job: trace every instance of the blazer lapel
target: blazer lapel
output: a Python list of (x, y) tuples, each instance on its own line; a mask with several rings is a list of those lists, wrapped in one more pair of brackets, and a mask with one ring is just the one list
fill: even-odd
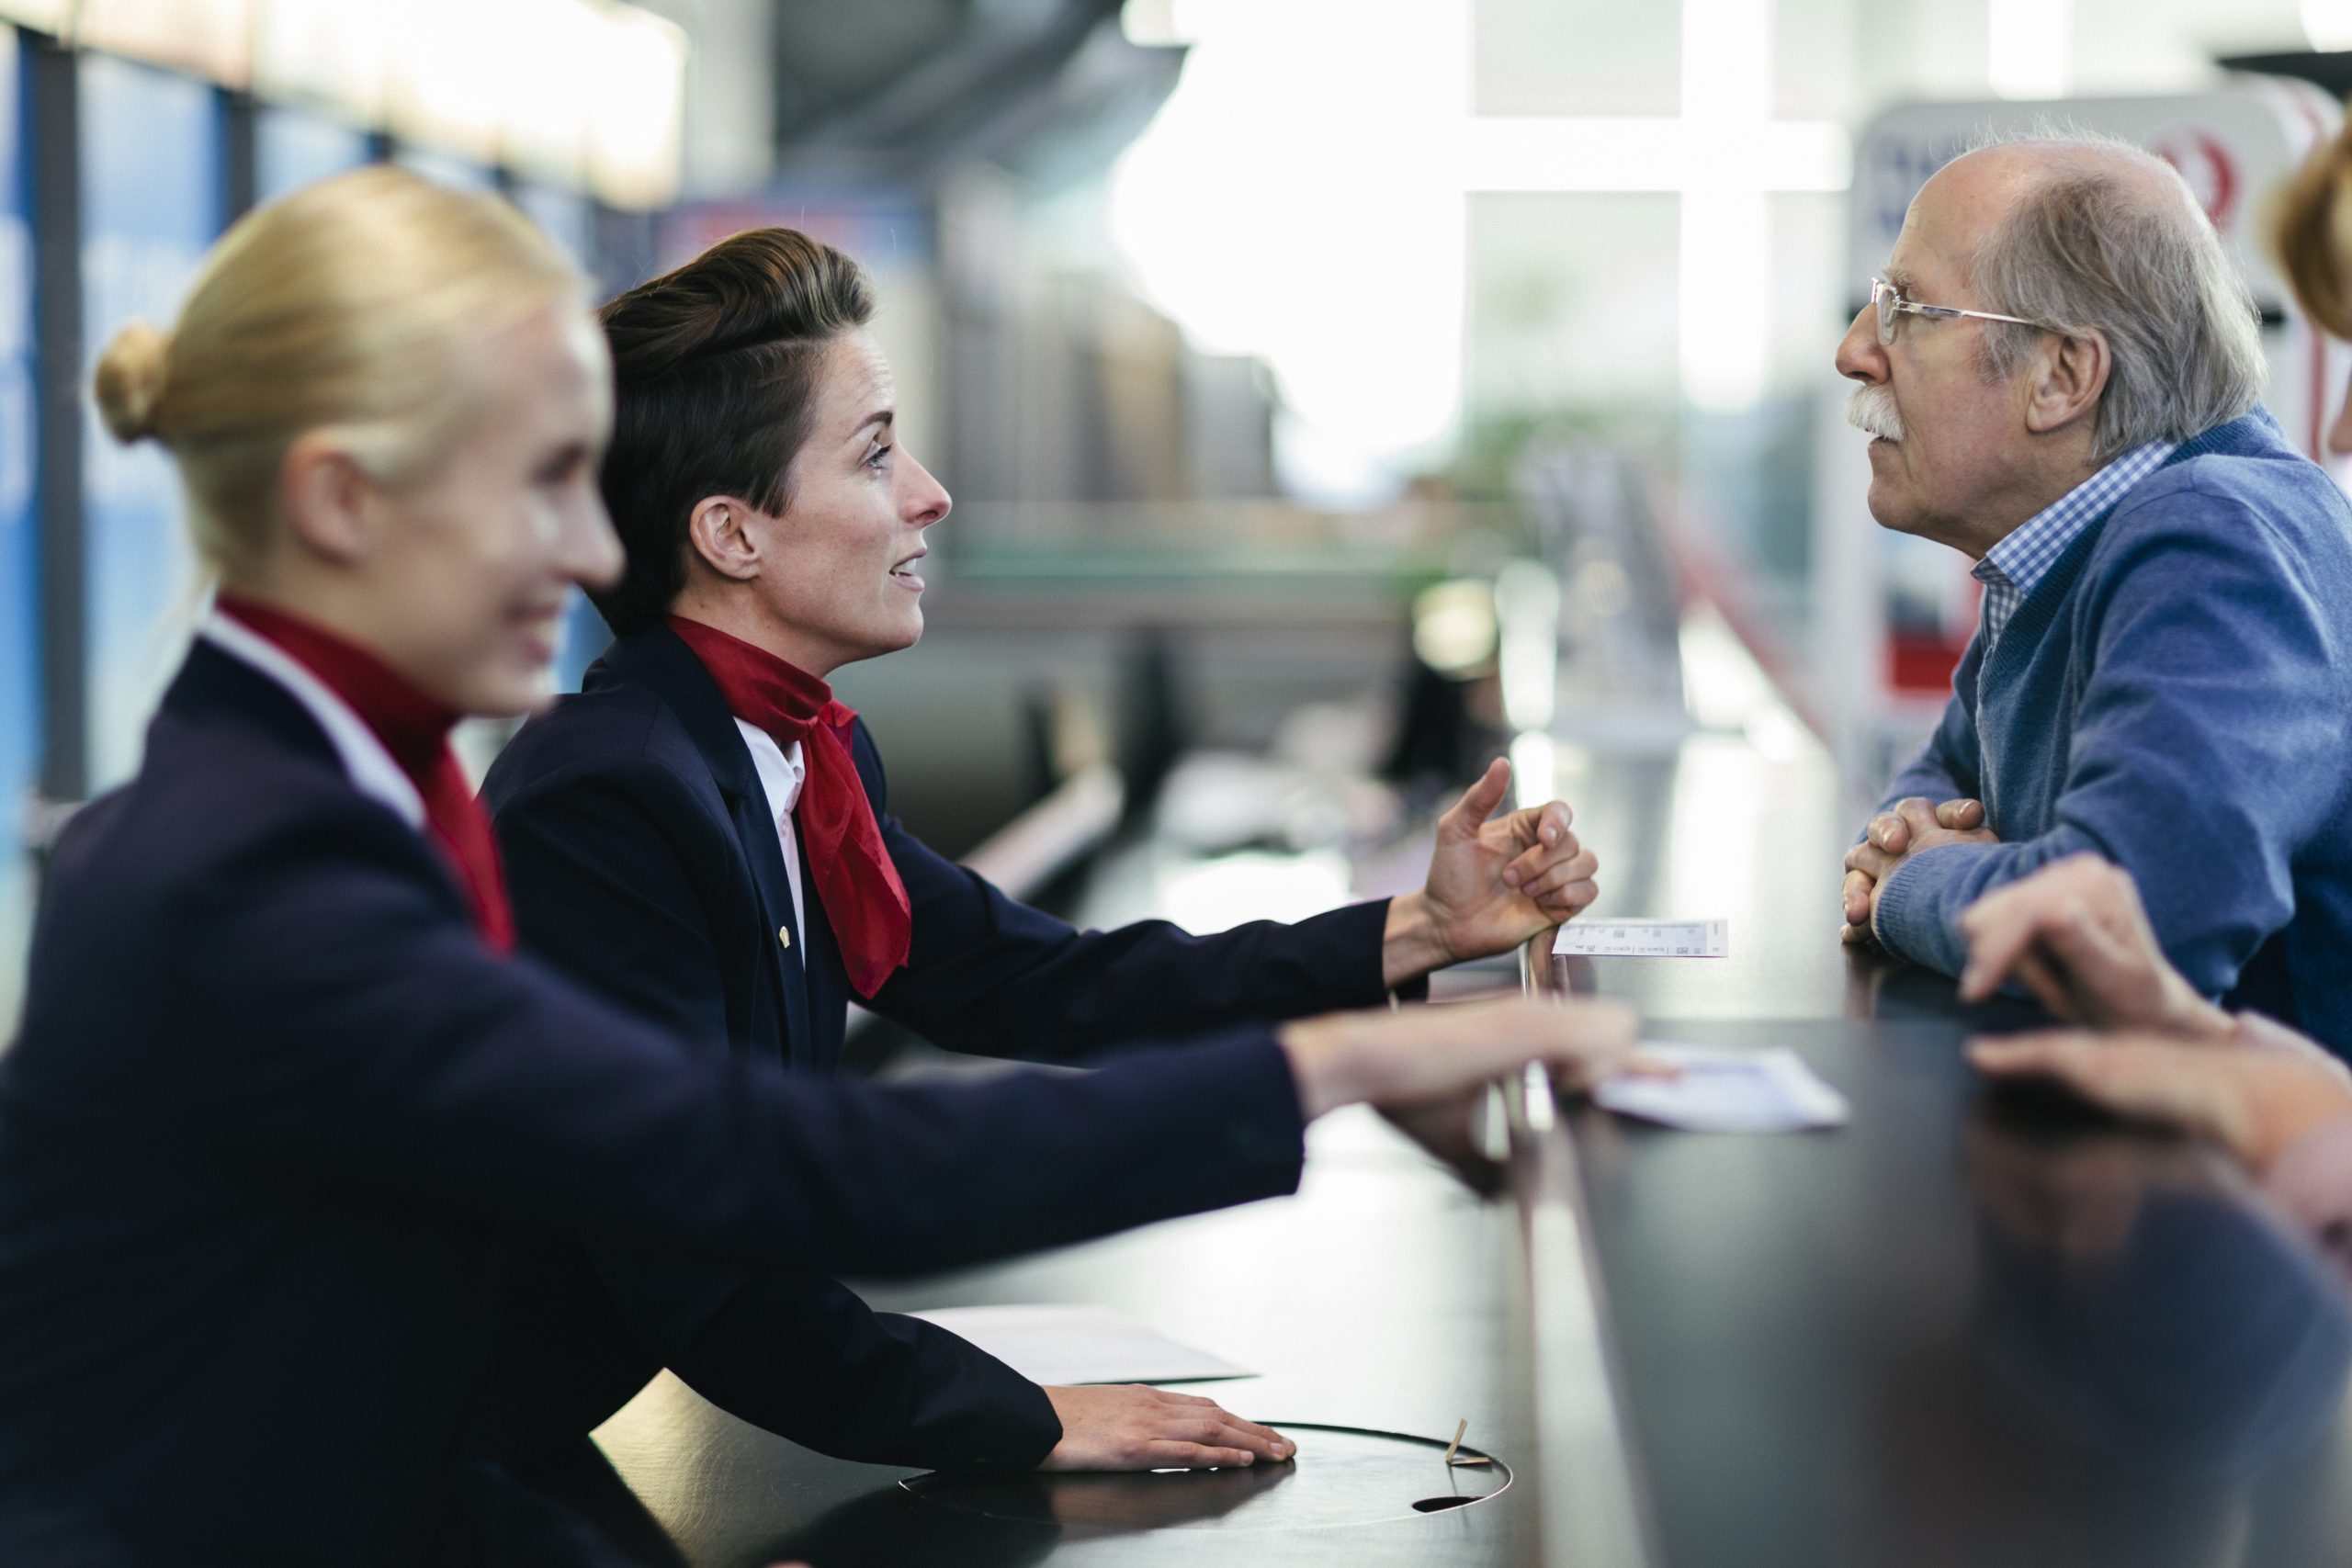
[(605, 680), (639, 682), (654, 690), (673, 711), (707, 765), (729, 809), (730, 821), (761, 904), (763, 927), (754, 946), (775, 998), (786, 1038), (780, 1043), (784, 1064), (800, 1069), (816, 1065), (806, 969), (808, 945), (794, 919), (790, 886), (773, 813), (746, 744), (714, 682), (684, 643), (665, 626), (656, 625), (619, 639), (587, 672), (582, 690), (593, 690)]

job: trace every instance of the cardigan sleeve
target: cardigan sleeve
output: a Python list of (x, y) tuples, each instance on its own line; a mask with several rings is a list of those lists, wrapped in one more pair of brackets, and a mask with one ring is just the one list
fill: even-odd
[(1897, 953), (1952, 975), (1966, 960), (1958, 918), (1973, 900), (2063, 856), (2088, 850), (2133, 874), (2166, 956), (2203, 994), (2225, 994), (2261, 943), (2294, 913), (2292, 859), (2342, 795), (2344, 665), (2315, 590), (2262, 514), (2238, 499), (2183, 490), (2149, 504), (2165, 514), (2135, 520), (2132, 541), (2084, 592), (2092, 629), (2080, 701), (2063, 747), (2066, 771), (2049, 831), (2019, 842), (1940, 845), (1911, 855), (1881, 884), (1875, 925), (1882, 942)]

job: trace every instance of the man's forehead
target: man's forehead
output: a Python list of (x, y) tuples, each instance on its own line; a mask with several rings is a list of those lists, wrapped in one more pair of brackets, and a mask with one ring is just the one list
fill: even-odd
[(1915, 197), (1887, 263), (1887, 279), (1908, 297), (1917, 288), (1952, 288), (1961, 283), (1973, 229), (1982, 226), (1988, 204), (1964, 204), (1953, 201), (1954, 188), (1932, 179)]

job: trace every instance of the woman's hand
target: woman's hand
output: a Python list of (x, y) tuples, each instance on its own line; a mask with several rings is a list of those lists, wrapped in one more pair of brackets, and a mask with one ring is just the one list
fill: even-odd
[(1598, 999), (1544, 1000), (1522, 998), (1493, 1002), (1463, 1003), (1328, 1015), (1284, 1025), (1278, 1037), (1290, 1058), (1303, 1114), (1308, 1121), (1340, 1106), (1364, 1101), (1393, 1109), (1429, 1106), (1484, 1090), (1485, 1084), (1537, 1061), (1580, 1088), (1629, 1066), (1637, 1037), (1637, 1015), (1623, 1004)]
[(1272, 1428), (1234, 1416), (1210, 1399), (1136, 1384), (1046, 1387), (1065, 1435), (1039, 1467), (1050, 1471), (1125, 1471), (1248, 1466), (1261, 1459), (1277, 1463), (1295, 1456), (1295, 1444)]
[(2242, 1048), (2215, 1050), (2211, 1043), (2137, 1031), (2114, 1034), (2059, 1030), (1972, 1042), (1967, 1053), (1977, 1068), (1997, 1078), (2039, 1077), (2055, 1082), (2089, 1102), (2124, 1118), (2170, 1127), (2220, 1144), (2259, 1175), (2290, 1145), (2324, 1123), (2352, 1115), (2352, 1077), (2342, 1063), (2281, 1030), (2276, 1044), (2253, 1035)]
[(1392, 901), (1384, 939), (1384, 982), (1392, 987), (1443, 965), (1509, 950), (1572, 917), (1597, 898), (1597, 859), (1570, 830), (1572, 811), (1558, 800), (1487, 819), (1505, 796), (1511, 777), (1510, 763), (1498, 758), (1438, 822), (1436, 844), (1424, 888)]
[(1981, 1002), (2013, 977), (2058, 1017), (2098, 1029), (2141, 1029), (2206, 1041), (2228, 1039), (2232, 1026), (2228, 1015), (2204, 999), (2165, 958), (2129, 874), (2092, 854), (2071, 856), (1978, 900), (1960, 916), (1971, 953), (1959, 983), (1962, 999)]

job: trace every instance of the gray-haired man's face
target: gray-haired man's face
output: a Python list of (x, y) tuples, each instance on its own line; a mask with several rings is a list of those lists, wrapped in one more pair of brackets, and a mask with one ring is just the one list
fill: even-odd
[[(2027, 425), (2035, 360), (2002, 380), (1988, 380), (1983, 372), (1984, 321), (1898, 314), (1893, 345), (1881, 344), (1874, 310), (1860, 311), (1837, 350), (1837, 370), (1860, 384), (1849, 409), (1850, 421), (1871, 434), (1870, 510), (1883, 526), (1936, 540), (1977, 557), (2066, 489), (2042, 493), (2054, 482), (2047, 442)], [(1979, 294), (1965, 265), (2022, 186), (2016, 161), (1994, 151), (1961, 158), (1933, 177), (1916, 197), (1883, 273), (1907, 300), (1966, 310), (2002, 310)]]

